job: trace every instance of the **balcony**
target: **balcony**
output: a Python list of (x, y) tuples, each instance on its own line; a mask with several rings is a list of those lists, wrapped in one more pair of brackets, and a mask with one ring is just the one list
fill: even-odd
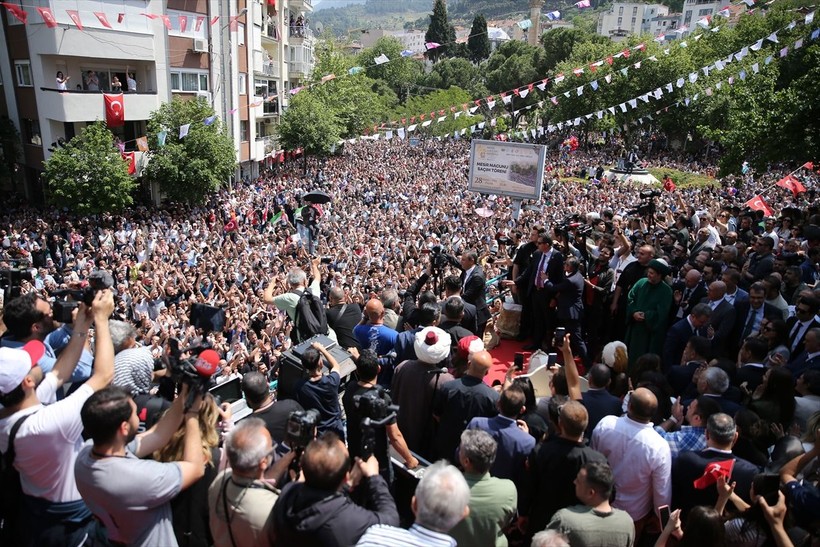
[(303, 24), (301, 25), (291, 25), (289, 28), (289, 43), (294, 45), (301, 44), (306, 40), (312, 40), (314, 37), (312, 30)]
[(280, 34), (278, 30), (277, 26), (275, 22), (263, 24), (261, 35), (263, 42), (267, 41), (271, 42), (278, 43), (280, 39)]
[[(102, 117), (104, 112), (104, 102), (103, 93), (99, 92), (67, 91), (61, 91), (51, 88), (40, 87), (42, 93), (38, 100), (38, 110), (46, 118), (60, 122), (85, 122)], [(146, 120), (150, 118), (151, 113), (159, 108), (160, 103), (156, 92), (148, 92), (144, 93), (124, 93), (123, 98), (125, 114), (125, 121), (131, 121)]]
[(293, 12), (306, 11), (313, 12), (312, 0), (290, 0), (288, 4), (288, 8)]
[(292, 61), (288, 63), (288, 74), (290, 79), (303, 79), (308, 77), (310, 71), (310, 67), (309, 63), (305, 62)]
[(278, 124), (278, 119), (279, 109), (278, 100), (275, 100), (271, 102), (263, 102), (263, 115), (267, 118), (273, 118)]
[(271, 135), (266, 136), (260, 136), (256, 138), (254, 145), (254, 158), (258, 161), (263, 159), (269, 156), (275, 152), (277, 146), (277, 142), (275, 137)]
[(275, 61), (267, 61), (262, 63), (262, 66), (256, 71), (260, 74), (278, 79), (281, 73), (280, 71), (279, 64)]

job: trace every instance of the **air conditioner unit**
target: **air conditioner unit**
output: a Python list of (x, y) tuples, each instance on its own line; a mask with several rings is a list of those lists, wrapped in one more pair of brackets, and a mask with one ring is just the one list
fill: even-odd
[(211, 104), (212, 102), (212, 96), (211, 92), (207, 91), (198, 91), (197, 93), (197, 97), (201, 97), (205, 98), (208, 103)]
[(199, 53), (208, 52), (208, 45), (207, 40), (203, 39), (193, 39), (193, 51)]

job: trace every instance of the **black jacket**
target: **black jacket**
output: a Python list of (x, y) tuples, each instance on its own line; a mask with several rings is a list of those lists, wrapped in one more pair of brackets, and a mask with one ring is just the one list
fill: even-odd
[(672, 481), (673, 507), (681, 509), (683, 514), (688, 514), (689, 510), (698, 505), (713, 506), (717, 500), (717, 490), (713, 484), (704, 489), (696, 489), (693, 482), (703, 475), (705, 469), (710, 463), (732, 459), (735, 460), (732, 472), (731, 480), (737, 483), (735, 491), (745, 502), (750, 503), (750, 491), (753, 478), (761, 470), (757, 466), (732, 454), (728, 454), (708, 448), (700, 452), (690, 451), (683, 452), (672, 463)]
[(399, 518), (395, 503), (389, 492), (387, 482), (379, 475), (363, 479), (358, 488), (365, 489), (363, 493), (370, 505), (376, 508), (372, 511), (356, 504), (343, 492), (331, 492), (310, 487), (303, 483), (291, 483), (286, 485), (273, 508), (275, 539), (275, 546), (322, 547), (348, 547), (355, 544), (370, 526), (376, 524), (399, 525)]

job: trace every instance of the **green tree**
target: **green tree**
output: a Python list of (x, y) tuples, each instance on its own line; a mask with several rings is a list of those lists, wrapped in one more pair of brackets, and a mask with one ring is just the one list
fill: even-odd
[(469, 57), (472, 62), (477, 64), (490, 56), (491, 50), (489, 38), (487, 32), (487, 22), (483, 14), (478, 14), (474, 18), (467, 44), (469, 52)]
[(301, 147), (304, 152), (303, 157), (310, 155), (324, 156), (328, 154), (333, 146), (339, 141), (342, 133), (342, 128), (337, 115), (310, 90), (303, 90), (294, 96), (290, 102), (290, 106), (282, 116), (281, 121), (278, 127), (280, 143), (287, 149), (294, 150)]
[(576, 46), (587, 42), (603, 44), (607, 44), (611, 48), (613, 43), (605, 37), (595, 34), (591, 34), (579, 29), (563, 27), (545, 33), (540, 37), (540, 42), (544, 50), (544, 70), (549, 71), (554, 70), (558, 64), (570, 58)]
[(422, 86), (440, 89), (448, 89), (452, 86), (456, 86), (465, 90), (473, 97), (485, 97), (489, 93), (484, 83), (484, 75), (481, 69), (463, 58), (444, 59), (433, 66), (432, 70), (421, 82)]
[(77, 213), (86, 214), (118, 211), (133, 203), (132, 193), (136, 187), (136, 182), (128, 173), (128, 168), (114, 142), (114, 135), (110, 132), (102, 121), (98, 121), (83, 129), (80, 135), (73, 138), (62, 148), (57, 149), (44, 164), (44, 177), (48, 184), (50, 203), (69, 207)]
[[(233, 174), (236, 164), (236, 153), (232, 142), (224, 130), (220, 120), (216, 119), (208, 126), (203, 121), (214, 116), (214, 110), (204, 99), (186, 100), (175, 98), (172, 102), (165, 103), (156, 111), (152, 113), (148, 122), (149, 160), (143, 175), (147, 180), (159, 182), (163, 193), (171, 200), (194, 203), (203, 203), (209, 194), (219, 188)], [(179, 139), (179, 127), (190, 123), (188, 134), (183, 139)], [(164, 146), (159, 146), (159, 135), (162, 131), (166, 133)]]
[[(418, 132), (432, 135), (452, 135), (454, 131), (462, 129), (477, 123), (481, 120), (463, 110), (462, 105), (473, 106), (471, 95), (463, 89), (453, 86), (445, 90), (438, 90), (425, 95), (411, 97), (404, 108), (397, 111), (396, 116), (407, 119), (422, 114), (432, 122), (426, 127), (422, 127), (422, 121), (418, 120), (419, 125)], [(461, 112), (456, 119), (453, 114)], [(445, 117), (443, 121), (439, 122), (438, 118)], [(426, 117), (431, 113), (432, 117)]]
[(447, 14), (447, 10), (445, 0), (435, 0), (433, 12), (430, 16), (430, 22), (425, 35), (425, 41), (441, 44), (441, 47), (435, 48), (426, 52), (426, 56), (434, 62), (438, 61), (441, 57), (451, 56), (451, 50), (455, 44), (456, 37), (454, 26), (449, 23)]
[[(422, 74), (422, 66), (418, 61), (409, 57), (404, 57), (400, 54), (403, 49), (400, 41), (393, 37), (387, 36), (377, 40), (373, 47), (363, 50), (360, 56), (360, 66), (367, 66), (366, 75), (374, 80), (383, 80), (396, 94), (401, 99), (406, 98), (408, 88), (417, 82)], [(374, 64), (374, 59), (384, 54), (391, 61), (381, 64)]]
[[(542, 48), (530, 45), (524, 41), (511, 40), (502, 44), (492, 55), (484, 68), (486, 75), (486, 83), (489, 90), (495, 93), (503, 93), (538, 80), (544, 77), (544, 52)], [(525, 98), (511, 94), (510, 104), (505, 105), (502, 99), (498, 97), (498, 105), (503, 105), (512, 117), (510, 127), (515, 128), (524, 108), (538, 101), (537, 94), (534, 90), (528, 92)]]

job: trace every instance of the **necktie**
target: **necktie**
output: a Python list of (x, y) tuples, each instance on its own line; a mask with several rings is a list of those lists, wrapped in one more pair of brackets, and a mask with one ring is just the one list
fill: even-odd
[(749, 316), (745, 325), (742, 336), (741, 342), (747, 338), (751, 333), (754, 327), (757, 312), (752, 308), (750, 308)]
[(545, 266), (547, 261), (547, 253), (543, 253), (536, 274), (536, 286), (539, 288), (543, 288), (544, 284), (540, 274), (545, 270)]
[(790, 334), (790, 349), (793, 354), (800, 339), (800, 333), (802, 329), (802, 322), (796, 321), (795, 325), (792, 330)]
[(688, 302), (691, 292), (690, 288), (686, 288), (681, 299), (677, 315), (678, 318), (683, 318), (685, 310), (688, 306)]

